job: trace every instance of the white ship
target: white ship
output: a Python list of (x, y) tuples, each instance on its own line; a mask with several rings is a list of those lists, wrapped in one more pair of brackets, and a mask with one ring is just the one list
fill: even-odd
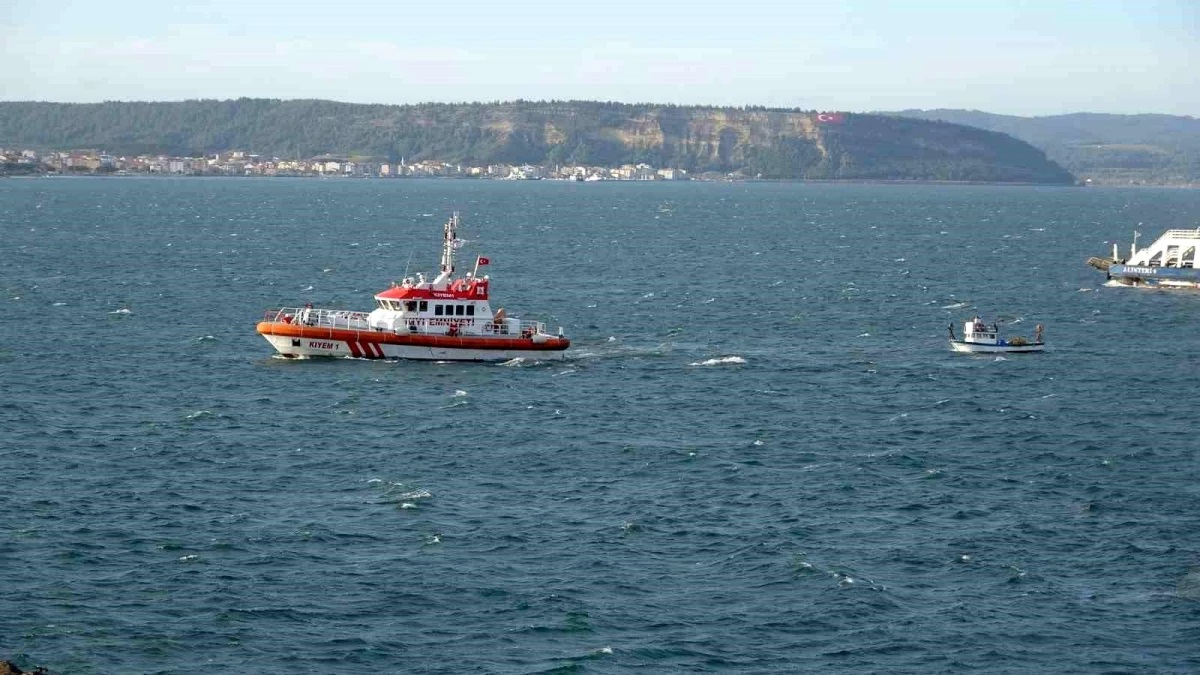
[(1112, 258), (1093, 257), (1088, 259), (1088, 264), (1106, 273), (1109, 285), (1118, 286), (1169, 289), (1200, 289), (1200, 271), (1195, 268), (1197, 248), (1200, 244), (1200, 228), (1192, 230), (1186, 229), (1170, 229), (1147, 247), (1138, 250), (1137, 240), (1141, 233), (1135, 232), (1128, 258), (1120, 259), (1117, 245), (1113, 244)]

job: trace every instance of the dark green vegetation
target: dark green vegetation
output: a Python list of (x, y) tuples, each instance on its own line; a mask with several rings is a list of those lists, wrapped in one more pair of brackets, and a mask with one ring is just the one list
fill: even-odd
[(0, 175), (30, 175), (40, 173), (41, 169), (38, 165), (29, 163), (23, 163), (4, 161), (0, 161)]
[(606, 165), (640, 163), (698, 173), (717, 172), (767, 178), (1072, 183), (1074, 177), (1030, 145), (1002, 134), (958, 125), (879, 115), (846, 114), (839, 124), (818, 123), (815, 112), (758, 108), (706, 108), (574, 101), (471, 104), (365, 105), (313, 100), (240, 99), (225, 101), (206, 100), (169, 103), (117, 102), (78, 104), (23, 102), (0, 103), (0, 146), (63, 150), (94, 147), (118, 155), (157, 154), (188, 156), (235, 149), (284, 158), (305, 158), (327, 153), (373, 158), (391, 162), (430, 159), (481, 165), (490, 163)]
[(905, 117), (944, 121), (972, 126), (1008, 134), (1044, 150), (1050, 158), (1067, 168), (1082, 180), (1091, 179), (1095, 182), (1113, 184), (1187, 185), (1200, 183), (1200, 120), (1190, 117), (1153, 114), (1121, 115), (1086, 113), (1029, 118), (963, 110), (907, 110), (892, 114)]

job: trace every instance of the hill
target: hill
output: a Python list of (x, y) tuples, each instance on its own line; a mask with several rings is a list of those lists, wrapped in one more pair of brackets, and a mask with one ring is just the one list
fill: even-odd
[(316, 100), (239, 99), (226, 101), (65, 103), (0, 102), (0, 146), (51, 149), (97, 148), (113, 154), (158, 154), (186, 156), (237, 149), (284, 158), (309, 157), (327, 153), (377, 158), (386, 161), (433, 159), (474, 164), (502, 163), (550, 165), (564, 163), (614, 166), (631, 162), (684, 169), (692, 173), (718, 172), (765, 178), (806, 179), (981, 181), (1070, 184), (1074, 177), (1029, 144), (999, 133), (954, 124), (883, 115), (839, 114), (821, 118), (813, 111), (754, 108), (712, 108), (574, 101), (404, 105), (365, 105)]
[(963, 124), (1007, 134), (1027, 142), (1045, 151), (1048, 157), (1062, 165), (1081, 179), (1103, 184), (1200, 185), (1200, 118), (1154, 114), (1124, 115), (1084, 113), (1039, 117), (1006, 116), (970, 110), (933, 110), (907, 110), (888, 114), (905, 117)]

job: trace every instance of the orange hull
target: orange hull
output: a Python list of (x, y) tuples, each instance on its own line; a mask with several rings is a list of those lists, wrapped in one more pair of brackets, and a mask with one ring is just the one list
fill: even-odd
[(447, 335), (405, 334), (299, 325), (291, 323), (265, 321), (257, 323), (257, 332), (265, 336), (270, 335), (321, 340), (450, 349), (490, 350), (503, 351), (562, 351), (569, 347), (570, 341), (567, 337), (551, 336), (536, 342), (532, 338), (516, 337), (452, 336)]

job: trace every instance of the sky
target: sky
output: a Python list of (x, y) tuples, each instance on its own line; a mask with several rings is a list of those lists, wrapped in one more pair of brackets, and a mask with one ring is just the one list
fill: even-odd
[(362, 103), (407, 103), (569, 99), (727, 106), (747, 105), (852, 112), (958, 108), (1025, 116), (1086, 112), (1200, 115), (1200, 0), (691, 0), (197, 0), (175, 3), (165, 0), (0, 0), (0, 99), (76, 102), (250, 98), (315, 98)]

